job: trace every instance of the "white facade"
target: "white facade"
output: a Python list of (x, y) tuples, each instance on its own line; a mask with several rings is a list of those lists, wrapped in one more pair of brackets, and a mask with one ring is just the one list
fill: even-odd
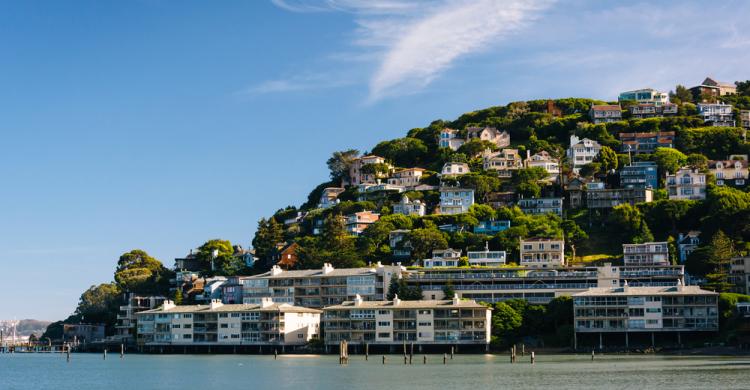
[(684, 200), (698, 200), (705, 199), (706, 195), (706, 175), (702, 173), (697, 169), (686, 168), (679, 169), (675, 174), (666, 176), (666, 183), (669, 199)]
[(453, 177), (463, 175), (471, 172), (468, 164), (464, 163), (452, 162), (448, 162), (443, 165), (441, 172), (441, 177)]
[(548, 174), (547, 180), (552, 181), (556, 181), (560, 173), (560, 169), (558, 161), (552, 157), (547, 151), (541, 151), (533, 155), (530, 155), (530, 151), (527, 150), (527, 159), (524, 161), (527, 168), (539, 167), (545, 169)]
[(467, 136), (468, 140), (477, 139), (490, 142), (501, 148), (506, 147), (510, 145), (510, 136), (508, 132), (499, 130), (493, 127), (469, 127), (467, 130)]
[(400, 202), (393, 205), (393, 213), (395, 214), (423, 216), (426, 214), (426, 205), (419, 200), (410, 200), (407, 196), (403, 196)]
[(574, 172), (577, 174), (584, 165), (591, 163), (601, 150), (602, 146), (597, 142), (587, 138), (581, 139), (574, 135), (571, 135), (570, 140), (571, 147), (567, 151), (567, 155)]
[(623, 244), (623, 250), (624, 264), (627, 266), (642, 266), (665, 265), (669, 265), (669, 251), (667, 242), (646, 242), (648, 243), (636, 244)]
[(732, 106), (724, 103), (699, 103), (697, 105), (698, 113), (703, 119), (705, 123), (711, 124), (711, 126), (718, 126), (735, 127), (735, 121), (733, 117)]
[(451, 215), (459, 214), (468, 212), (470, 207), (474, 204), (474, 189), (466, 189), (450, 187), (445, 187), (440, 189), (440, 214)]
[(457, 267), (461, 256), (461, 251), (449, 248), (447, 249), (439, 249), (433, 250), (433, 257), (430, 259), (423, 259), (423, 265), (425, 268), (442, 267)]
[(397, 186), (401, 186), (407, 188), (412, 188), (420, 184), (420, 180), (423, 175), (424, 169), (420, 168), (407, 168), (409, 169), (404, 169), (394, 172), (388, 180), (388, 184)]
[(532, 238), (530, 239), (522, 239), (520, 242), (520, 265), (535, 268), (546, 268), (559, 267), (565, 265), (564, 248), (564, 240), (540, 238)]
[(563, 198), (523, 198), (518, 200), (518, 207), (526, 214), (530, 214), (534, 215), (551, 213), (562, 216), (563, 212)]
[(469, 265), (472, 266), (498, 267), (506, 264), (506, 258), (507, 256), (505, 251), (490, 251), (486, 246), (485, 249), (481, 251), (468, 251), (467, 254)]
[(733, 155), (727, 160), (708, 161), (708, 170), (713, 174), (716, 179), (716, 184), (720, 186), (727, 184), (731, 184), (737, 186), (745, 186), (749, 177), (748, 162), (748, 155)]
[(454, 151), (461, 147), (467, 141), (463, 138), (459, 137), (459, 131), (454, 129), (444, 128), (446, 129), (441, 130), (440, 135), (439, 145), (444, 148), (448, 148)]
[(485, 170), (495, 170), (500, 178), (511, 178), (513, 172), (523, 167), (523, 162), (519, 154), (517, 149), (503, 149), (497, 152), (491, 152), (490, 150), (486, 150), (482, 155), (483, 161), (483, 166)]

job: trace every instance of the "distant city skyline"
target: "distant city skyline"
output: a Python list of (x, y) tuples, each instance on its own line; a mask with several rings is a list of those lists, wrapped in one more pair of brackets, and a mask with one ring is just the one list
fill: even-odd
[(465, 112), (520, 100), (571, 97), (615, 100), (621, 91), (650, 87), (669, 92), (677, 83), (692, 87), (708, 76), (727, 82), (749, 79), (750, 35), (747, 25), (750, 3), (733, 0), (714, 4), (678, 1), (626, 3), (531, 1), (442, 1), (284, 0), (210, 3), (193, 0), (181, 2), (8, 2), (0, 4), (0, 60), (2, 153), (0, 157), (0, 205), (0, 260), (4, 274), (0, 318), (62, 320), (74, 310), (80, 294), (90, 286), (111, 281), (119, 254), (142, 248), (171, 268), (173, 260), (209, 239), (224, 238), (248, 248), (258, 220), (285, 206), (302, 204), (314, 186), (328, 179), (325, 161), (333, 151), (352, 148), (367, 151), (383, 140), (404, 136), (410, 128), (427, 126), (433, 119), (453, 119)]

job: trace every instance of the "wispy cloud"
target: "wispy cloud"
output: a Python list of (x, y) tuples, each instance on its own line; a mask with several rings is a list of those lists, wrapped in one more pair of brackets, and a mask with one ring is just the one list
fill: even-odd
[(258, 84), (237, 92), (238, 95), (259, 95), (290, 92), (336, 88), (353, 84), (354, 82), (350, 76), (344, 73), (339, 73), (335, 74), (328, 72), (322, 73), (306, 73), (278, 79), (264, 81)]

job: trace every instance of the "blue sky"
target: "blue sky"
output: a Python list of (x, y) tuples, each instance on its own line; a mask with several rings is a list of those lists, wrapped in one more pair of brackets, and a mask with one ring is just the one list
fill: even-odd
[(451, 119), (464, 112), (523, 99), (574, 96), (614, 99), (618, 91), (646, 87), (669, 89), (678, 83), (694, 85), (708, 75), (727, 81), (750, 78), (750, 2), (614, 2), (494, 1), (322, 0), (226, 1), (221, 2), (144, 0), (138, 1), (0, 2), (0, 264), (4, 277), (0, 287), (0, 318), (60, 319), (74, 310), (79, 294), (91, 285), (109, 281), (119, 254), (140, 247), (167, 263), (210, 238), (224, 238), (248, 247), (258, 219), (286, 205), (303, 203), (310, 189), (327, 178), (325, 160), (332, 151), (353, 147), (363, 150), (439, 118)]

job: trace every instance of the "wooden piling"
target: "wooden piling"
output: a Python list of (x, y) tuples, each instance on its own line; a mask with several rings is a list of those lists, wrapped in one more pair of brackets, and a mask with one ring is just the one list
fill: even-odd
[(124, 350), (124, 344), (121, 344), (120, 355), (121, 360), (124, 356), (125, 351)]
[(66, 354), (67, 356), (68, 357), (66, 359), (69, 364), (70, 360), (70, 350), (68, 349)]
[(533, 366), (535, 363), (535, 352), (532, 351), (531, 353), (531, 357), (530, 361)]
[(386, 357), (384, 354), (382, 357), (382, 364), (385, 365), (386, 363)]
[(103, 360), (106, 360), (107, 356), (107, 350), (108, 349), (104, 348), (103, 353)]
[(278, 350), (276, 349), (274, 349), (274, 360), (277, 360), (278, 352)]
[(525, 355), (525, 344), (521, 344), (521, 356), (524, 357)]
[(367, 361), (369, 357), (369, 343), (366, 343), (365, 346), (365, 360)]
[(594, 361), (595, 353), (593, 349), (592, 348), (591, 355), (591, 360)]
[(454, 346), (451, 346), (450, 351), (450, 359), (453, 360), (454, 356)]
[(425, 354), (423, 357), (423, 364), (427, 364), (427, 357)]
[(447, 364), (447, 354), (444, 353), (443, 360), (443, 364)]

